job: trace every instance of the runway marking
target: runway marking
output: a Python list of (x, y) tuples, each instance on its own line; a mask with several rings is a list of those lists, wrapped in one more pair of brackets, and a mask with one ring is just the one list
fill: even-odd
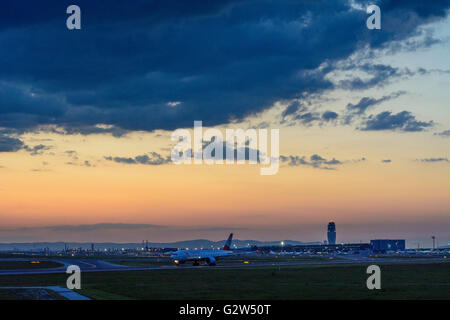
[(88, 265), (94, 268), (97, 268), (97, 265), (90, 263), (80, 260), (78, 261), (84, 264)]

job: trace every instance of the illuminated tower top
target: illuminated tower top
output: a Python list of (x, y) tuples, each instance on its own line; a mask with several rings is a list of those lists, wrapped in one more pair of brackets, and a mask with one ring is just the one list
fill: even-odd
[(328, 232), (336, 232), (336, 228), (335, 223), (334, 221), (330, 221), (328, 225)]

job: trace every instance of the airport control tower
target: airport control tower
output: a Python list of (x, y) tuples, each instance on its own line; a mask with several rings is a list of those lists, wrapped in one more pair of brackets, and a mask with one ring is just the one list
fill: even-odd
[(334, 222), (332, 221), (330, 221), (328, 225), (328, 230), (327, 234), (328, 240), (328, 244), (332, 244), (332, 245), (336, 244), (336, 227)]

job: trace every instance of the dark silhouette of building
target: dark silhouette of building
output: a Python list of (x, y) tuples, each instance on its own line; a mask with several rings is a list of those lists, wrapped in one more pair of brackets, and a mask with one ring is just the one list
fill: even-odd
[(376, 252), (399, 251), (404, 251), (405, 249), (405, 240), (398, 240), (382, 239), (378, 239), (376, 240), (371, 240), (370, 243), (373, 251)]

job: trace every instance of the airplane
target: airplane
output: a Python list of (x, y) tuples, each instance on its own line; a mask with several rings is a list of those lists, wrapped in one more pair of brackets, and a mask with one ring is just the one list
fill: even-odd
[(231, 233), (222, 250), (180, 250), (173, 253), (171, 257), (176, 265), (182, 264), (188, 261), (193, 261), (193, 266), (198, 266), (201, 261), (206, 261), (208, 265), (212, 266), (216, 265), (216, 259), (227, 256), (233, 255), (233, 252), (231, 250), (231, 245), (233, 233)]

